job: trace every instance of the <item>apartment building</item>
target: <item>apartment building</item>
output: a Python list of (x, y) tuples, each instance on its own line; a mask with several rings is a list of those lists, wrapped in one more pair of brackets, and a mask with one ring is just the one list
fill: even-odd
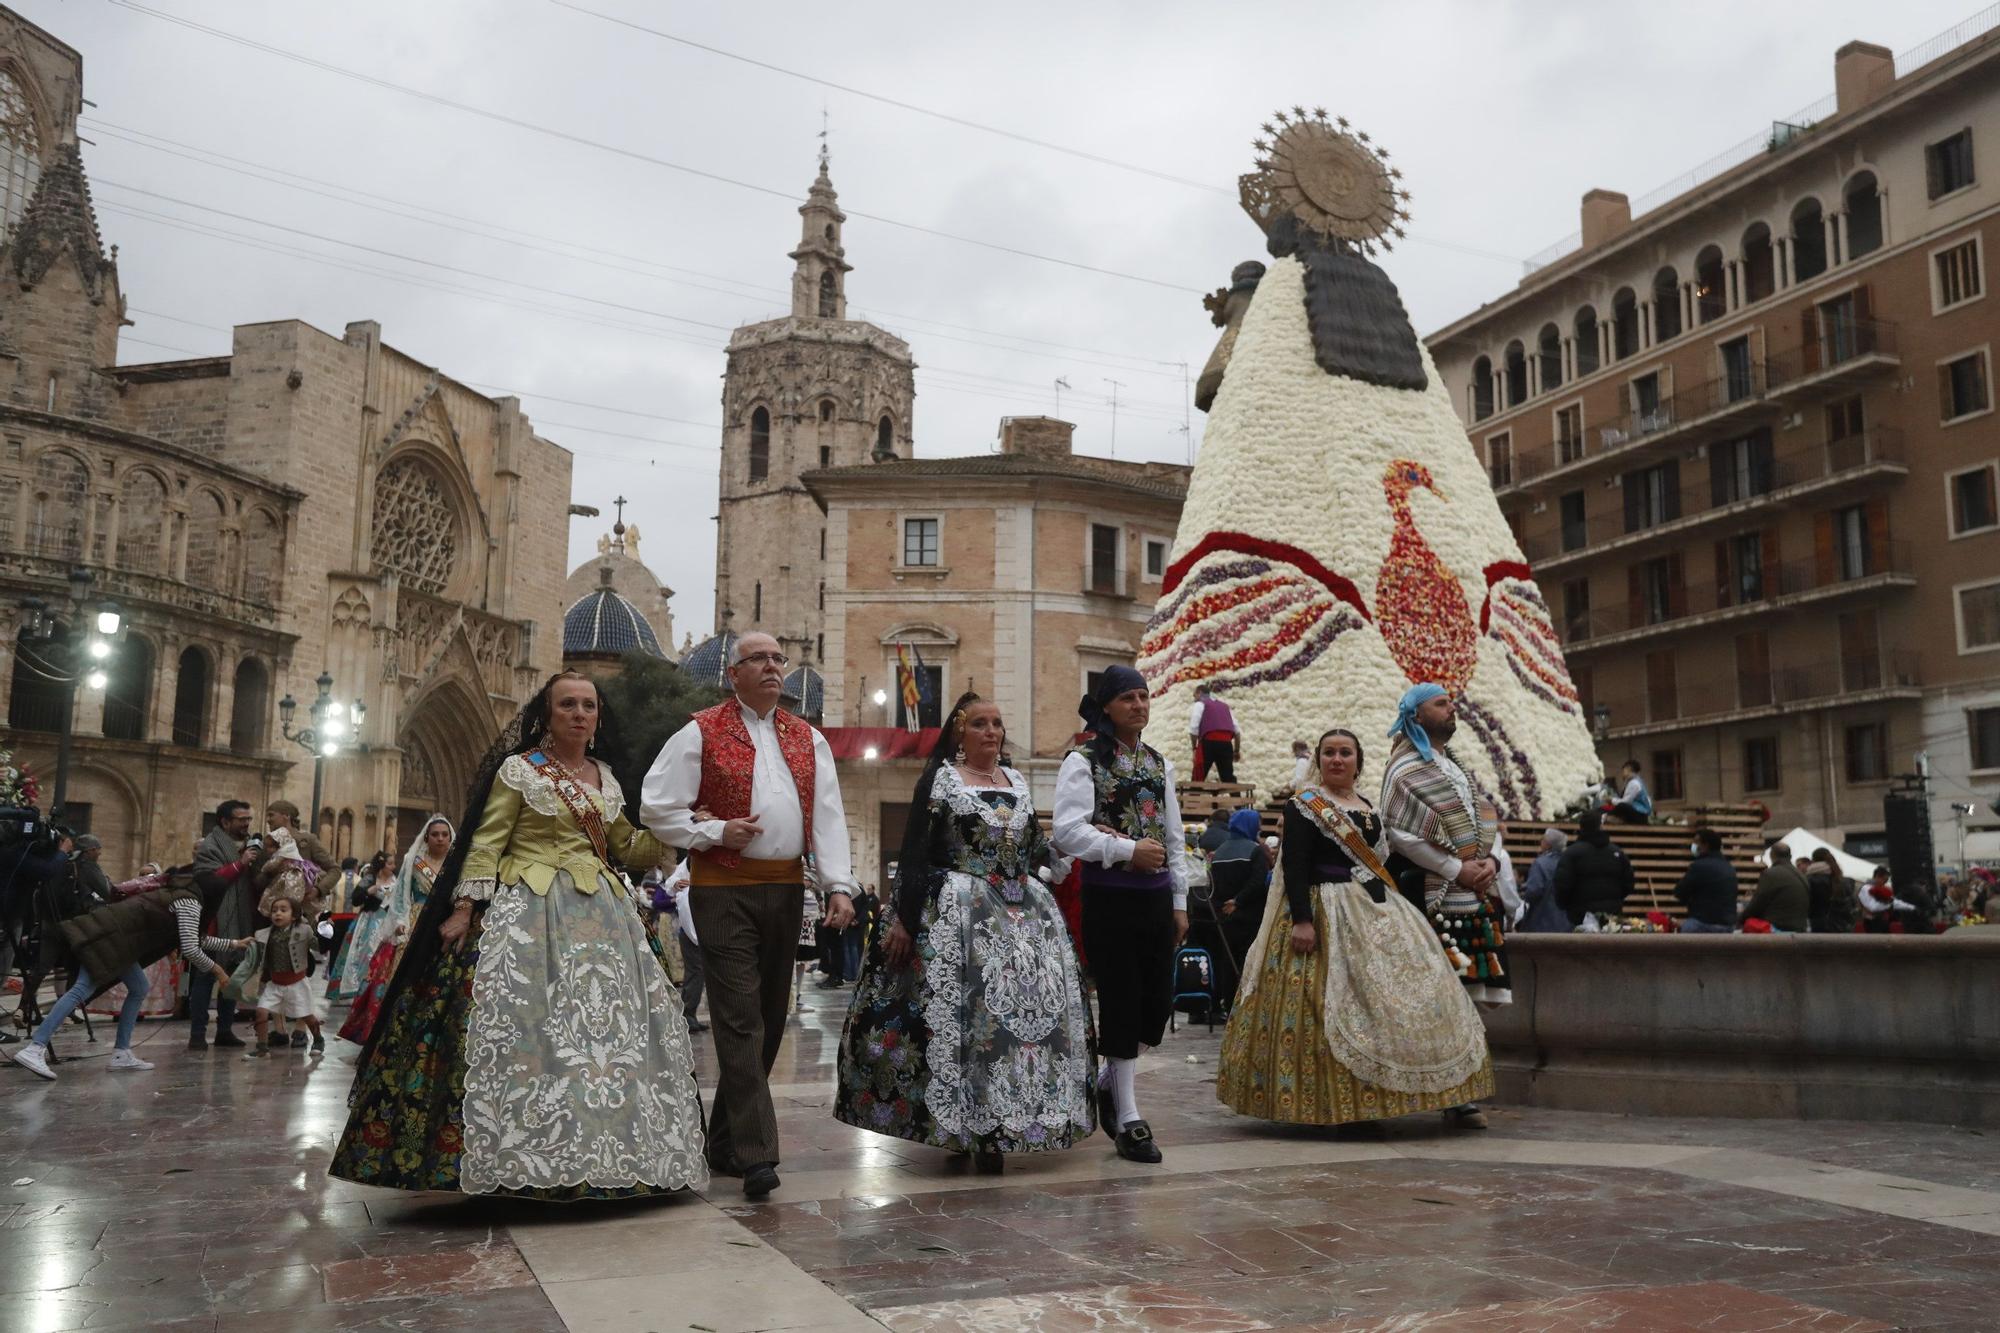
[(1637, 757), (1663, 803), (1763, 800), (1776, 825), (1833, 830), (1862, 855), (1882, 855), (1884, 795), (1926, 757), (1938, 859), (2000, 855), (2000, 822), (1986, 808), (2000, 791), (2000, 425), (1994, 413), (1993, 353), (2000, 325), (1987, 256), (2000, 240), (2000, 31), (1955, 31), (1904, 56), (1858, 41), (1835, 54), (1835, 93), (1633, 208), (1623, 194), (1594, 189), (1582, 198), (1581, 228), (1509, 293), (1434, 334), (1431, 349), (1554, 614), (1608, 768)]

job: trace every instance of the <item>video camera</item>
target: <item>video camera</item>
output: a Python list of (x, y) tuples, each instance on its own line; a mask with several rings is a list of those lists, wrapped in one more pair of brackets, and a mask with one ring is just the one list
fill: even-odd
[(57, 874), (67, 872), (67, 859), (59, 847), (62, 840), (71, 836), (67, 828), (44, 821), (39, 810), (32, 807), (0, 806), (0, 918), (13, 925), (25, 921), (36, 892)]

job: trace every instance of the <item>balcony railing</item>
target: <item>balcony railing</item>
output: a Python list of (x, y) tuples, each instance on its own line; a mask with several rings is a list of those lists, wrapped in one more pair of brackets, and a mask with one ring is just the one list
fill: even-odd
[(1731, 715), (1769, 709), (1795, 709), (1833, 702), (1850, 695), (1881, 690), (1912, 690), (1921, 687), (1920, 658), (1913, 651), (1888, 651), (1877, 654), (1754, 673), (1713, 672), (1698, 679), (1682, 680), (1674, 691), (1654, 691), (1601, 701), (1610, 710), (1609, 725), (1611, 732), (1665, 722), (1726, 719)]
[(1700, 617), (1743, 608), (1761, 608), (1783, 599), (1833, 593), (1844, 587), (1884, 576), (1912, 577), (1908, 542), (1888, 542), (1867, 551), (1855, 566), (1844, 565), (1838, 551), (1829, 569), (1817, 559), (1799, 560), (1737, 573), (1719, 587), (1715, 583), (1683, 584), (1669, 590), (1664, 606), (1642, 596), (1638, 607), (1628, 603), (1582, 616), (1562, 616), (1563, 637), (1567, 646), (1584, 647), (1610, 637), (1650, 629), (1668, 630)]
[(1897, 326), (1884, 321), (1845, 318), (1823, 313), (1819, 336), (1771, 356), (1771, 396), (1782, 399), (1816, 386), (1835, 386), (1846, 381), (1845, 371), (1858, 370), (1868, 365), (1899, 364)]
[(1124, 598), (1131, 598), (1129, 571), (1091, 561), (1085, 561), (1082, 573), (1082, 592), (1091, 595)]
[(1900, 430), (1886, 426), (1875, 426), (1831, 443), (1800, 445), (1778, 451), (1740, 477), (1732, 465), (1725, 488), (1719, 493), (1710, 470), (1700, 465), (1682, 466), (1677, 518), (1626, 532), (1622, 514), (1602, 516), (1596, 524), (1586, 524), (1583, 542), (1577, 542), (1573, 531), (1566, 542), (1559, 520), (1552, 526), (1528, 530), (1522, 542), (1525, 557), (1534, 565), (1558, 564), (1609, 548), (1637, 545), (1652, 537), (1680, 534), (1710, 518), (1737, 513), (1760, 503), (1777, 503), (1800, 487), (1835, 480), (1846, 474), (1877, 465), (1903, 466), (1905, 458)]
[(1818, 336), (1764, 359), (1750, 358), (1715, 378), (1680, 389), (1644, 411), (1635, 410), (1589, 431), (1581, 443), (1572, 445), (1566, 458), (1560, 446), (1516, 448), (1506, 482), (1495, 481), (1498, 490), (1530, 487), (1552, 472), (1574, 468), (1580, 470), (1593, 461), (1618, 456), (1670, 439), (1687, 444), (1766, 402), (1779, 402), (1820, 388), (1836, 388), (1867, 368), (1897, 364), (1898, 329), (1887, 321), (1843, 317), (1822, 311)]

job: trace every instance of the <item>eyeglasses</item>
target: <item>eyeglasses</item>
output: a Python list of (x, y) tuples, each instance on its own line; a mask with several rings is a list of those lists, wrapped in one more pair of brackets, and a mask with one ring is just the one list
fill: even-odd
[(736, 665), (745, 666), (769, 664), (781, 668), (788, 666), (789, 658), (783, 652), (767, 652), (750, 653), (738, 659)]

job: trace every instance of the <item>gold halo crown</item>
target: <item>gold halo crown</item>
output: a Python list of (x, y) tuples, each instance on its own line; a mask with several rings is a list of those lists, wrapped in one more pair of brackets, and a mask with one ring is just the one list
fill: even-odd
[(1400, 187), (1401, 171), (1387, 165), (1388, 152), (1371, 142), (1366, 131), (1351, 131), (1345, 117), (1329, 118), (1325, 108), (1279, 110), (1262, 128), (1265, 134), (1252, 144), (1259, 153), (1258, 170), (1238, 178), (1241, 207), (1268, 233), (1279, 219), (1290, 215), (1301, 228), (1330, 245), (1342, 245), (1366, 254), (1394, 248), (1389, 237), (1404, 238), (1409, 193)]

